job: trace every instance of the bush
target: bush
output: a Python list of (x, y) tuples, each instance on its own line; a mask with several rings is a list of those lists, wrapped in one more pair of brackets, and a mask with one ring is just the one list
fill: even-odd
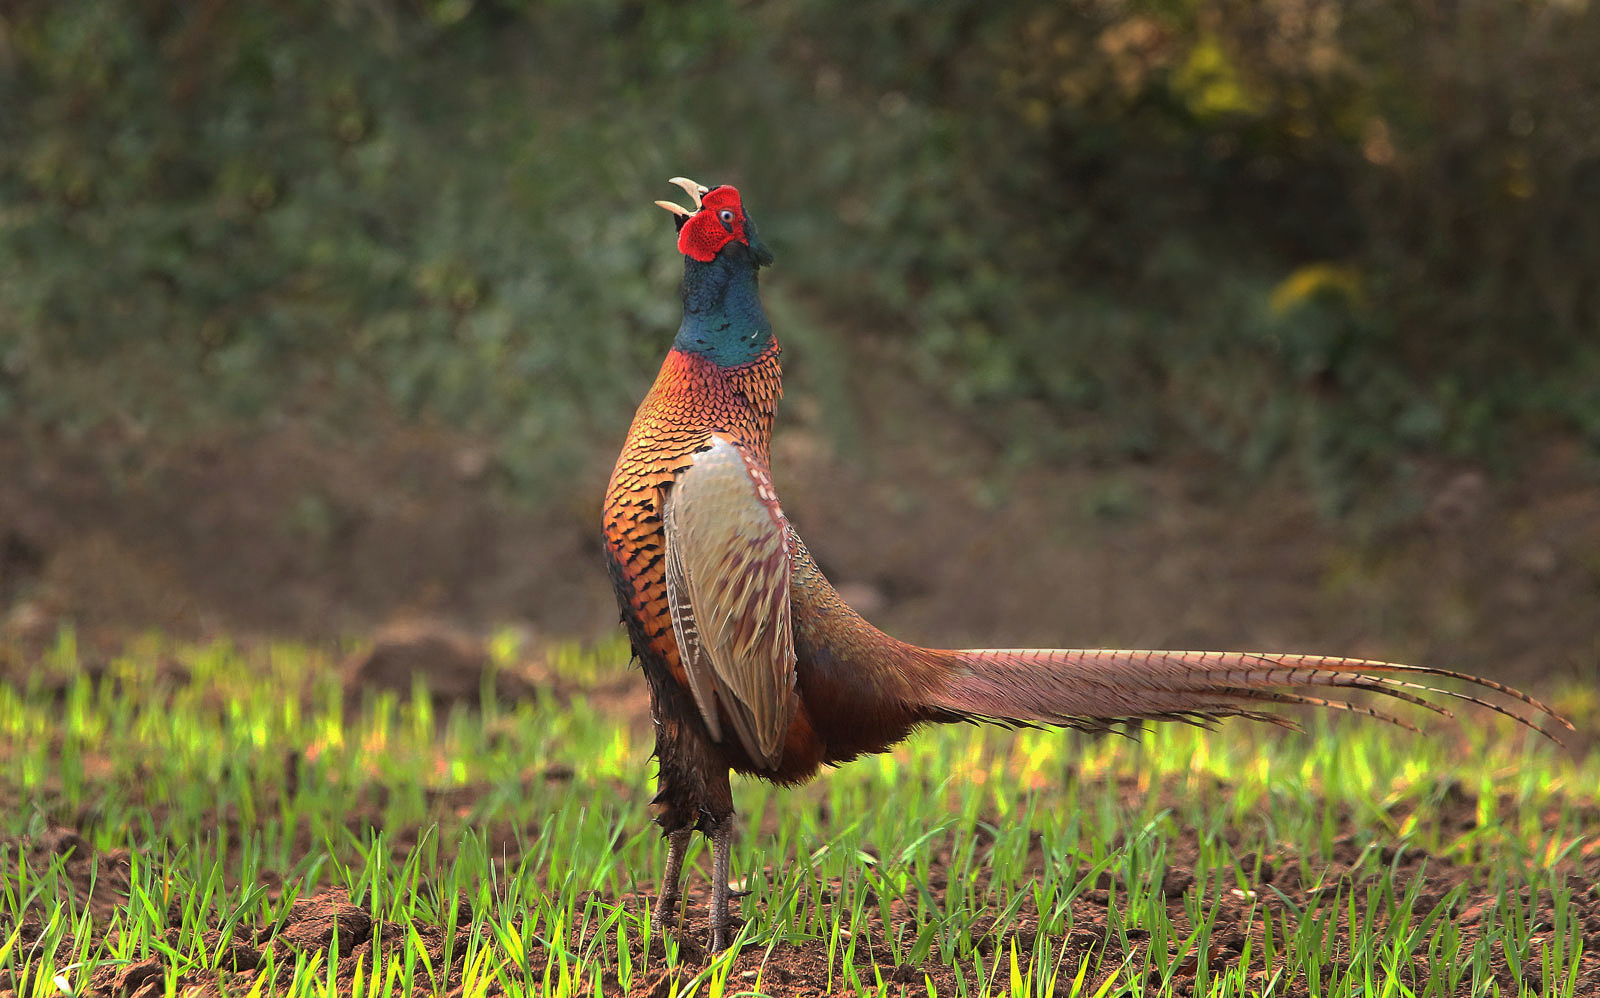
[[(1600, 439), (1595, 272), (1600, 274), (1600, 16), (1587, 4), (1192, 1), (1109, 4), (981, 3), (601, 4), (508, 2), (194, 4), (40, 0), (13, 5), (0, 23), (0, 143), (0, 418), (57, 432), (149, 441), (298, 414), (351, 433), (374, 408), (486, 434), (518, 490), (543, 496), (631, 411), (677, 318), (666, 222), (648, 203), (673, 173), (742, 183), (779, 254), (774, 290), (804, 303), (840, 353), (867, 336), (890, 346), (936, 390), (1033, 451), (1115, 458), (1201, 445), (1260, 468), (1292, 455), (1316, 482), (1383, 473), (1419, 449), (1484, 460), (1527, 426), (1563, 425)], [(1035, 399), (1053, 418), (1006, 421), (1017, 399)]]

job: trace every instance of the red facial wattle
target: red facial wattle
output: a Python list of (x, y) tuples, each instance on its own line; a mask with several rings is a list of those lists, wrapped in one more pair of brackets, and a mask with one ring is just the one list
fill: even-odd
[(726, 245), (735, 240), (747, 242), (744, 214), (738, 191), (733, 186), (723, 185), (712, 189), (703, 195), (699, 210), (686, 218), (678, 234), (678, 246), (682, 253), (700, 262), (710, 262)]

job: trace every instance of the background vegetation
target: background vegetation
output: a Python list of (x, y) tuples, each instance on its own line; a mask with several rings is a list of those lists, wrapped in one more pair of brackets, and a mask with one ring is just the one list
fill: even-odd
[[(791, 338), (809, 344), (795, 376), (820, 383), (859, 356), (900, 367), (1026, 454), (1099, 461), (1206, 450), (1254, 471), (1288, 462), (1332, 510), (1422, 452), (1505, 465), (1523, 435), (1556, 429), (1600, 440), (1600, 61), (1600, 11), (1582, 1), (1168, 0), (842, 4), (832, 0), (683, 4), (444, 0), (262, 3), (23, 0), (0, 14), (0, 410), (8, 432), (40, 441), (99, 440), (106, 460), (223, 425), (249, 428), (295, 417), (347, 438), (384, 412), (481, 435), (515, 494), (549, 500), (597, 440), (615, 437), (652, 372), (677, 310), (666, 223), (649, 204), (673, 173), (742, 184), (779, 255), (769, 292)], [(836, 433), (851, 413), (829, 407)]]

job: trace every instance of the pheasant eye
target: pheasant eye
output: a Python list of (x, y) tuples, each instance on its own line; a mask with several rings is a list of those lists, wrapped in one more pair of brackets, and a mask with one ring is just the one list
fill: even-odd
[(725, 208), (718, 212), (718, 217), (725, 225), (731, 225), (735, 217), (734, 212), (730, 209)]

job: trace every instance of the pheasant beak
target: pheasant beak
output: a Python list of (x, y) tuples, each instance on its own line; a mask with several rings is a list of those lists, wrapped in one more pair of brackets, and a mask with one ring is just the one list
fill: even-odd
[(702, 205), (702, 196), (709, 192), (709, 188), (683, 177), (673, 177), (669, 182), (682, 188), (691, 198), (695, 206), (695, 210), (699, 210)]
[(678, 217), (679, 224), (701, 208), (703, 195), (708, 193), (709, 189), (703, 185), (683, 177), (674, 177), (669, 182), (682, 188), (691, 197), (694, 206), (693, 210), (686, 208), (674, 202), (663, 200), (658, 200), (654, 203)]

